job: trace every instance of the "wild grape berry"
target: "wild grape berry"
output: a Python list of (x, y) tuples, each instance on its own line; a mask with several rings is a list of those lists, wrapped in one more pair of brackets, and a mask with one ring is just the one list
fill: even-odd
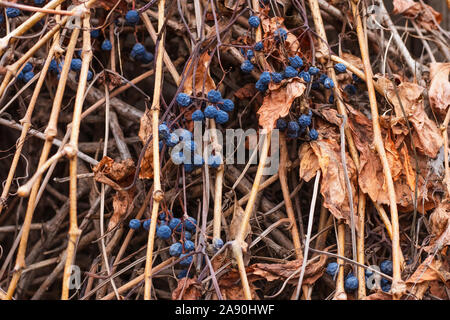
[(215, 118), (215, 117), (217, 113), (217, 108), (215, 106), (211, 105), (210, 105), (205, 108), (204, 113), (205, 117), (211, 119)]
[(349, 95), (353, 95), (356, 94), (357, 90), (355, 86), (351, 84), (348, 84), (344, 89)]
[(4, 19), (3, 15), (0, 14), (0, 23), (1, 25), (4, 21)]
[(149, 220), (145, 220), (143, 223), (143, 228), (148, 231), (150, 228), (151, 223), (151, 219), (147, 219)]
[(273, 72), (272, 74), (271, 72), (271, 77), (273, 82), (275, 83), (279, 83), (283, 80), (283, 76), (282, 74), (277, 72)]
[(134, 230), (135, 230), (139, 229), (141, 224), (139, 220), (137, 219), (131, 219), (129, 223), (129, 227)]
[(111, 40), (106, 39), (102, 42), (101, 47), (101, 49), (104, 51), (111, 51), (112, 49), (112, 45), (110, 41)]
[(169, 226), (165, 225), (161, 225), (158, 229), (156, 233), (158, 237), (158, 238), (166, 240), (170, 238), (172, 231)]
[(172, 162), (177, 165), (179, 165), (186, 161), (184, 154), (182, 152), (178, 152), (174, 151), (176, 152), (172, 152), (171, 157)]
[(98, 38), (100, 35), (100, 30), (98, 29), (93, 29), (92, 31), (91, 29), (90, 36), (93, 38)]
[(188, 257), (186, 257), (187, 255), (187, 253), (183, 254), (182, 253), (179, 257), (184, 259), (180, 261), (180, 265), (184, 266), (188, 266), (192, 263), (193, 259), (193, 256), (192, 255)]
[(334, 96), (332, 93), (329, 97), (328, 102), (331, 104), (335, 103), (334, 102)]
[(287, 39), (287, 31), (285, 29), (281, 28), (277, 29), (274, 33), (275, 39), (278, 41), (284, 40), (283, 41)]
[(298, 75), (298, 73), (296, 69), (291, 66), (287, 66), (284, 71), (284, 77), (287, 78), (297, 77)]
[(210, 167), (213, 168), (218, 168), (220, 165), (222, 161), (220, 155), (210, 155), (207, 162)]
[(93, 76), (93, 72), (90, 70), (88, 70), (87, 75), (87, 81), (88, 81), (92, 80)]
[(187, 240), (191, 240), (192, 236), (192, 235), (189, 231), (185, 231), (184, 234), (184, 239)]
[(266, 71), (264, 71), (260, 76), (259, 80), (261, 83), (266, 85), (270, 83), (271, 79), (270, 73)]
[(261, 51), (265, 48), (264, 47), (262, 42), (257, 42), (256, 44), (255, 42), (254, 49), (257, 51)]
[(192, 217), (188, 217), (184, 222), (185, 228), (190, 231), (195, 231), (197, 223), (196, 219)]
[(185, 107), (189, 106), (191, 104), (191, 100), (190, 96), (185, 93), (179, 93), (176, 98), (176, 101), (180, 106)]
[(181, 270), (178, 274), (177, 277), (179, 279), (181, 279), (187, 277), (188, 273), (188, 270), (186, 269)]
[(311, 123), (311, 117), (307, 115), (303, 114), (298, 118), (298, 122), (301, 127), (308, 127)]
[(317, 140), (319, 135), (317, 131), (315, 129), (311, 129), (309, 132), (309, 136), (311, 140)]
[(311, 89), (316, 90), (320, 89), (320, 82), (316, 81), (314, 81), (311, 86)]
[(192, 117), (191, 115), (193, 121), (202, 121), (206, 118), (205, 117), (203, 113), (200, 109), (196, 110), (192, 113)]
[(210, 90), (207, 95), (208, 101), (212, 103), (218, 103), (222, 98), (220, 91), (214, 90)]
[(182, 245), (180, 242), (176, 242), (170, 246), (169, 251), (170, 256), (174, 256), (177, 257), (181, 255), (182, 253), (183, 246)]
[(234, 109), (234, 104), (232, 100), (228, 99), (222, 99), (219, 103), (219, 108), (223, 110), (224, 111), (228, 112), (232, 112)]
[(302, 71), (299, 73), (299, 77), (301, 77), (305, 82), (309, 83), (311, 81), (311, 77), (310, 74), (304, 71)]
[(135, 10), (130, 10), (126, 13), (125, 17), (125, 21), (126, 19), (127, 24), (134, 25), (138, 23), (140, 19), (139, 17), (139, 13)]
[(297, 55), (293, 57), (289, 57), (289, 60), (290, 64), (292, 67), (297, 69), (302, 67), (303, 65), (303, 60)]
[(341, 63), (337, 63), (334, 67), (334, 69), (337, 71), (335, 72), (342, 73), (346, 71), (346, 67), (345, 65)]
[(332, 79), (328, 78), (326, 78), (324, 82), (324, 87), (328, 89), (330, 89), (334, 87), (334, 83)]
[(166, 143), (169, 147), (173, 147), (179, 143), (179, 137), (174, 133), (170, 133), (166, 140)]
[(141, 43), (137, 43), (132, 47), (131, 56), (133, 58), (140, 58), (145, 52), (145, 48)]
[(326, 269), (326, 273), (333, 277), (334, 277), (337, 272), (339, 267), (338, 263), (334, 262), (332, 262), (328, 264)]
[(12, 8), (10, 7), (6, 9), (6, 16), (9, 18), (14, 18), (19, 16), (20, 14), (21, 16), (21, 11), (19, 9), (15, 8)]
[(214, 238), (213, 241), (213, 247), (217, 250), (221, 249), (223, 247), (224, 243), (222, 239), (218, 238)]
[(356, 83), (362, 82), (362, 79), (357, 76), (356, 74), (352, 74), (352, 80)]
[(159, 220), (165, 220), (166, 216), (167, 215), (163, 212), (161, 212), (160, 214), (159, 212), (158, 219)]
[(383, 286), (381, 286), (382, 291), (385, 292), (389, 292), (391, 289), (391, 284), (389, 283)]
[(250, 18), (248, 20), (250, 26), (254, 28), (257, 28), (260, 24), (260, 18), (257, 16), (250, 16)]
[(297, 121), (289, 121), (288, 126), (288, 131), (294, 132), (298, 132), (300, 130), (299, 123), (298, 125)]
[(168, 138), (170, 134), (170, 130), (166, 124), (164, 123), (163, 123), (159, 125), (158, 128), (159, 135), (163, 138)]
[(293, 139), (298, 138), (300, 135), (298, 131), (288, 131), (287, 133), (287, 137)]
[(365, 277), (368, 278), (372, 276), (374, 274), (372, 270), (366, 269), (365, 270)]
[(58, 64), (56, 60), (52, 59), (49, 66), (49, 71), (56, 73), (58, 72)]
[(186, 173), (189, 173), (193, 171), (195, 167), (193, 164), (184, 163), (183, 166)]
[(221, 124), (225, 124), (229, 119), (228, 113), (222, 110), (217, 110), (217, 111), (216, 115), (214, 119), (215, 119), (216, 123)]
[(286, 130), (287, 126), (287, 122), (283, 119), (282, 120), (281, 118), (276, 121), (276, 127), (277, 129), (282, 131)]
[(248, 59), (252, 59), (254, 57), (254, 53), (253, 50), (249, 50), (251, 49), (247, 50), (246, 55)]
[(358, 287), (358, 280), (354, 275), (350, 273), (346, 278), (344, 284), (344, 286), (345, 290), (350, 292), (356, 290)]
[(392, 275), (393, 271), (393, 266), (392, 261), (388, 260), (384, 260), (386, 261), (381, 262), (380, 267), (381, 272), (382, 272), (388, 275)]
[(187, 252), (193, 251), (195, 249), (195, 245), (192, 241), (188, 240), (184, 242), (184, 247)]
[(26, 73), (32, 70), (33, 67), (31, 63), (27, 62), (24, 67), (23, 66), (22, 72)]
[(142, 63), (147, 64), (153, 61), (154, 59), (154, 55), (151, 53), (147, 51), (146, 50), (141, 58)]
[(264, 92), (268, 89), (268, 85), (263, 83), (259, 80), (255, 83), (255, 87), (258, 91), (263, 92)]
[(193, 158), (193, 162), (194, 166), (202, 166), (204, 164), (204, 160), (202, 156), (198, 154), (194, 154)]
[(318, 74), (320, 70), (316, 67), (312, 66), (308, 69), (308, 73), (311, 75), (316, 75)]
[(241, 65), (241, 67), (240, 67), (243, 72), (250, 73), (254, 68), (254, 66), (249, 60), (245, 60)]
[(326, 74), (321, 74), (319, 78), (319, 82), (323, 84), (324, 84), (325, 80), (329, 78), (328, 77)]
[(34, 0), (34, 3), (39, 6), (40, 5), (41, 5), (46, 1), (42, 0)]
[(77, 58), (76, 59), (72, 59), (70, 68), (72, 69), (70, 70), (76, 71), (80, 71), (82, 66), (82, 60)]
[(177, 130), (177, 134), (179, 138), (180, 141), (187, 141), (192, 140), (192, 134), (189, 130), (185, 129), (180, 129), (182, 130)]
[(35, 75), (33, 71), (30, 71), (23, 74), (23, 81), (26, 83), (30, 81)]
[(169, 222), (169, 226), (172, 230), (178, 227), (178, 225), (181, 225), (181, 220), (178, 218), (172, 218)]

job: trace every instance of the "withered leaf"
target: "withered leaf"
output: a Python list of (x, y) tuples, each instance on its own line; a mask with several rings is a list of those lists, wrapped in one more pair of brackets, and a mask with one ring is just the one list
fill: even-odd
[(425, 282), (437, 280), (441, 281), (445, 283), (450, 280), (450, 273), (442, 268), (443, 263), (439, 260), (434, 255), (430, 255), (422, 262), (416, 270), (405, 282), (408, 285), (412, 285)]
[(294, 100), (302, 95), (305, 89), (305, 85), (298, 79), (293, 79), (292, 81), (287, 83), (286, 86), (283, 86), (276, 90), (270, 91), (264, 98), (262, 106), (258, 109), (259, 121), (259, 125), (266, 130), (271, 131), (275, 127), (275, 123), (278, 118), (286, 116), (289, 112), (289, 110)]
[(300, 164), (300, 178), (307, 182), (314, 178), (318, 170), (320, 170), (320, 166), (318, 160), (318, 158), (310, 145), (306, 143), (301, 145), (299, 152)]
[(434, 249), (435, 245), (437, 245), (438, 249), (442, 248), (442, 247), (450, 245), (450, 202), (446, 200), (440, 202), (437, 208), (433, 212), (430, 216), (430, 220), (431, 230), (435, 238), (433, 240), (432, 245), (430, 245), (430, 249)]
[(415, 188), (416, 179), (415, 172), (411, 164), (411, 160), (409, 154), (407, 146), (404, 143), (403, 146), (400, 151), (401, 154), (403, 159), (403, 165), (404, 171), (406, 178), (407, 183), (412, 192), (414, 192)]
[(209, 66), (211, 59), (211, 57), (206, 50), (199, 58), (198, 60), (195, 60), (196, 65), (191, 65), (194, 60), (189, 60), (186, 69), (188, 73), (184, 85), (183, 92), (190, 95), (194, 93), (194, 87), (196, 94), (202, 92), (208, 92), (213, 89), (216, 89), (216, 85), (210, 75)]
[(394, 181), (397, 181), (402, 173), (402, 164), (400, 160), (400, 156), (396, 148), (394, 143), (391, 138), (389, 134), (385, 136), (384, 144), (388, 161), (389, 162), (389, 166), (391, 170), (392, 177)]
[(450, 105), (450, 83), (449, 79), (450, 69), (450, 63), (430, 63), (430, 77), (431, 81), (428, 93), (429, 98), (431, 107), (439, 114), (444, 115)]
[(383, 291), (380, 290), (363, 298), (363, 300), (391, 300), (393, 299), (391, 294), (387, 293)]
[(201, 296), (201, 284), (199, 283), (198, 282), (196, 277), (192, 278), (185, 277), (183, 278), (178, 280), (178, 284), (174, 291), (172, 293), (172, 300), (198, 300)]
[[(146, 150), (141, 163), (139, 174), (139, 179), (149, 179), (153, 178), (153, 139), (149, 143)], [(152, 118), (148, 109), (140, 119), (140, 127), (138, 135), (144, 147), (147, 141), (147, 140), (152, 134)]]
[(431, 6), (410, 0), (394, 0), (393, 3), (394, 7), (393, 14), (401, 14), (406, 17), (413, 19), (425, 28), (429, 30), (433, 29), (437, 29), (437, 27), (433, 20), (433, 16), (436, 21), (439, 25), (442, 19), (442, 15), (438, 12), (434, 10)]
[(349, 53), (345, 53), (345, 52), (341, 54), (342, 59), (343, 59), (359, 69), (359, 70), (363, 70), (364, 68), (363, 64), (362, 59), (353, 55)]

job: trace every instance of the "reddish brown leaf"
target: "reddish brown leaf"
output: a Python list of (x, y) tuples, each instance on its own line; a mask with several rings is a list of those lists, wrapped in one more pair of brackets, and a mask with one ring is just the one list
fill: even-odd
[[(139, 173), (139, 179), (153, 179), (153, 138), (148, 145), (142, 160)], [(146, 111), (140, 120), (140, 127), (138, 135), (142, 143), (144, 147), (147, 141), (147, 140), (152, 134), (152, 118), (150, 113), (147, 109)]]
[(389, 135), (385, 136), (384, 144), (388, 161), (389, 162), (389, 166), (391, 170), (392, 177), (394, 181), (397, 181), (402, 173), (402, 164), (400, 160), (400, 156), (396, 148), (394, 143)]
[(299, 152), (300, 164), (300, 178), (307, 182), (314, 178), (318, 170), (320, 170), (320, 167), (318, 159), (311, 146), (307, 143), (301, 145)]
[(426, 4), (418, 3), (411, 0), (393, 0), (394, 7), (393, 14), (401, 14), (408, 18), (413, 19), (426, 29), (437, 29), (434, 18), (439, 25), (442, 19), (442, 15), (436, 11), (430, 6)]
[(414, 192), (415, 188), (416, 179), (415, 172), (411, 164), (411, 160), (409, 154), (406, 144), (404, 144), (400, 151), (403, 159), (403, 167), (406, 178), (407, 183), (412, 192)]
[(257, 90), (255, 87), (254, 83), (248, 83), (236, 91), (234, 94), (235, 97), (242, 100), (243, 99), (248, 99), (252, 98), (257, 94)]
[(422, 262), (416, 270), (405, 282), (408, 285), (412, 285), (425, 282), (437, 280), (441, 281), (445, 283), (450, 280), (450, 273), (442, 268), (443, 266), (442, 262), (435, 257), (434, 255), (430, 255)]
[(213, 89), (217, 89), (213, 79), (211, 78), (209, 70), (209, 65), (212, 58), (206, 50), (200, 57), (196, 64), (191, 66), (193, 60), (189, 60), (185, 70), (189, 70), (184, 85), (183, 92), (192, 95), (195, 87), (196, 94), (203, 92), (207, 92)]
[(384, 292), (380, 290), (363, 298), (365, 300), (391, 300), (393, 299), (391, 294)]
[(437, 246), (438, 249), (450, 245), (450, 203), (447, 201), (442, 201), (430, 216), (430, 220), (431, 230), (434, 237), (432, 244), (430, 247), (431, 251)]
[(446, 112), (450, 104), (450, 83), (449, 79), (450, 69), (450, 63), (430, 63), (430, 77), (431, 81), (428, 94), (431, 106), (435, 111), (443, 116)]
[(176, 289), (172, 292), (172, 300), (198, 300), (201, 296), (201, 284), (199, 283), (198, 282), (196, 277), (192, 278), (185, 277), (183, 278), (178, 280), (178, 285)]

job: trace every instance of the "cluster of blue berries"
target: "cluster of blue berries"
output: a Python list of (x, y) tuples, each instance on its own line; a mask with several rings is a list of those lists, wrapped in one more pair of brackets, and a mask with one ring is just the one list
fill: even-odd
[(314, 128), (310, 129), (309, 128), (312, 122), (312, 113), (310, 109), (308, 114), (303, 114), (295, 121), (291, 121), (287, 122), (287, 121), (281, 118), (277, 120), (276, 124), (276, 128), (281, 131), (287, 130), (287, 137), (295, 139), (299, 137), (308, 129), (308, 135), (311, 140), (317, 140), (319, 135), (317, 131)]
[[(345, 278), (344, 283), (344, 288), (347, 292), (351, 292), (357, 289), (359, 283), (357, 277), (353, 275), (354, 274), (350, 272)], [(327, 266), (326, 271), (326, 273), (333, 277), (335, 277), (338, 272), (339, 267), (338, 263), (334, 262), (330, 262)]]
[(129, 10), (126, 14), (125, 16), (126, 24), (131, 25), (136, 25), (140, 20), (139, 13), (135, 10)]
[(135, 60), (139, 60), (141, 62), (145, 64), (147, 64), (153, 61), (154, 59), (154, 55), (150, 52), (145, 49), (144, 45), (140, 43), (136, 43), (132, 48), (130, 55), (131, 58)]
[[(49, 71), (58, 75), (58, 80), (64, 64), (64, 60), (58, 63), (55, 59), (52, 59), (49, 66)], [(75, 72), (79, 73), (82, 67), (82, 59), (77, 58), (73, 58), (70, 65), (70, 69)], [(87, 81), (88, 81), (92, 80), (93, 76), (93, 72), (90, 70), (88, 70), (87, 77)]]
[(10, 7), (6, 9), (6, 16), (9, 18), (15, 18), (21, 15), (21, 11), (19, 9)]
[(17, 79), (22, 81), (26, 83), (30, 81), (35, 75), (33, 71), (32, 72), (33, 67), (31, 63), (27, 62), (20, 73), (18, 74)]

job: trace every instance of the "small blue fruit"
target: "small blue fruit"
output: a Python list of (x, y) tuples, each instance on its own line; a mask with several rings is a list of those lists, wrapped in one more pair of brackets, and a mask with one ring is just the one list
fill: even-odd
[(205, 117), (203, 113), (200, 109), (196, 110), (192, 113), (192, 117), (191, 115), (193, 121), (202, 121), (206, 118)]
[(386, 261), (381, 262), (380, 267), (381, 272), (382, 272), (388, 275), (392, 275), (393, 271), (393, 266), (392, 261), (388, 260), (384, 260)]
[(283, 76), (282, 74), (277, 72), (273, 72), (272, 74), (271, 72), (271, 77), (273, 82), (275, 83), (279, 83), (283, 80)]
[(352, 78), (355, 83), (359, 83), (362, 82), (362, 79), (357, 76), (356, 74), (352, 74)]
[(325, 80), (329, 78), (328, 77), (326, 74), (321, 74), (319, 78), (319, 82), (323, 84), (324, 84)]
[(217, 110), (217, 111), (216, 115), (214, 119), (215, 119), (216, 123), (221, 124), (225, 124), (229, 119), (228, 113), (222, 110)]
[(72, 59), (71, 64), (71, 70), (76, 71), (80, 71), (82, 66), (82, 61), (81, 59), (75, 58), (76, 59)]
[(135, 230), (139, 229), (141, 224), (139, 220), (137, 219), (131, 219), (129, 223), (129, 227), (134, 230)]
[(87, 81), (88, 81), (92, 80), (93, 76), (93, 72), (90, 70), (88, 70), (87, 75)]
[(303, 65), (303, 60), (297, 55), (293, 57), (289, 57), (289, 60), (290, 64), (292, 67), (297, 69), (302, 67)]
[(258, 42), (254, 45), (254, 49), (257, 51), (261, 51), (265, 48), (264, 47), (262, 42)]
[(212, 103), (218, 103), (222, 98), (220, 91), (216, 90), (210, 90), (207, 95), (208, 101)]
[(189, 173), (193, 171), (195, 167), (193, 164), (184, 163), (183, 166), (186, 173)]
[(250, 73), (254, 68), (254, 66), (249, 60), (245, 60), (241, 65), (241, 67), (240, 67), (243, 72)]
[(158, 218), (158, 220), (164, 220), (166, 218), (166, 214), (164, 212), (160, 212), (162, 213), (159, 213)]
[(218, 168), (220, 165), (222, 161), (220, 155), (210, 155), (207, 162), (210, 167), (213, 168)]
[(205, 117), (211, 119), (215, 118), (215, 117), (217, 113), (217, 108), (215, 106), (211, 105), (210, 105), (205, 108), (204, 113)]
[(177, 276), (178, 279), (181, 279), (187, 277), (188, 273), (188, 270), (186, 269), (182, 269), (184, 270), (181, 270)]
[(49, 66), (49, 71), (56, 73), (58, 72), (58, 64), (56, 60), (52, 59)]
[(365, 270), (365, 277), (368, 278), (372, 276), (374, 274), (372, 270), (366, 269)]
[(177, 243), (172, 244), (169, 249), (169, 254), (176, 257), (180, 256), (182, 253), (183, 246), (182, 245), (180, 242), (175, 242)]
[(132, 47), (131, 56), (133, 59), (138, 58), (140, 58), (145, 52), (146, 51), (144, 46), (140, 43), (137, 43)]
[(337, 272), (339, 267), (338, 263), (334, 262), (332, 262), (328, 264), (326, 269), (326, 273), (333, 277), (334, 277)]
[(197, 166), (202, 166), (204, 164), (204, 160), (202, 156), (198, 154), (194, 154), (193, 158), (193, 162), (194, 166), (199, 167)]
[(219, 104), (219, 108), (223, 110), (224, 111), (228, 112), (232, 112), (234, 109), (234, 104), (232, 100), (228, 99), (222, 99)]
[(39, 6), (40, 5), (41, 5), (46, 1), (42, 0), (34, 0), (34, 3)]
[(284, 77), (287, 78), (297, 77), (298, 75), (298, 73), (296, 69), (291, 66), (287, 66), (284, 71)]
[(213, 241), (213, 245), (214, 249), (218, 250), (222, 248), (224, 244), (223, 240), (219, 238), (214, 238)]
[(149, 220), (145, 220), (143, 223), (143, 228), (148, 231), (150, 228), (151, 223), (151, 219), (147, 219)]
[(252, 59), (254, 57), (254, 53), (253, 50), (249, 50), (251, 49), (247, 50), (246, 54), (248, 59)]
[(33, 71), (30, 71), (23, 74), (23, 81), (26, 83), (30, 81), (35, 75)]
[(176, 229), (177, 232), (178, 230), (179, 225), (181, 228), (181, 220), (177, 218), (172, 218), (169, 222), (169, 226), (171, 230)]
[(304, 71), (302, 71), (299, 73), (299, 77), (300, 77), (307, 83), (309, 83), (311, 81), (311, 77), (310, 74)]
[(337, 63), (334, 67), (334, 69), (337, 71), (335, 72), (342, 73), (346, 71), (346, 67), (345, 65), (341, 63)]
[(315, 129), (311, 129), (309, 132), (309, 136), (311, 140), (317, 140), (319, 135), (317, 131)]
[(179, 137), (174, 133), (170, 133), (166, 140), (166, 143), (169, 147), (173, 147), (179, 143)]
[(30, 62), (27, 62), (24, 67), (23, 66), (22, 72), (26, 73), (32, 70), (33, 66)]
[(358, 287), (358, 280), (353, 274), (349, 274), (345, 280), (344, 285), (345, 290), (350, 292), (356, 290)]
[(185, 93), (179, 93), (176, 98), (176, 102), (181, 106), (184, 107), (188, 107), (191, 103), (192, 102), (190, 96)]
[(282, 131), (286, 130), (287, 126), (287, 122), (283, 119), (282, 120), (281, 118), (276, 121), (276, 127), (277, 129)]
[(285, 29), (281, 28), (277, 29), (274, 33), (275, 39), (278, 41), (284, 40), (283, 41), (287, 39), (287, 31)]
[(259, 81), (263, 84), (268, 85), (270, 83), (271, 79), (270, 73), (266, 71), (264, 71), (260, 76)]
[(156, 233), (159, 238), (162, 239), (166, 240), (170, 238), (172, 231), (167, 225), (161, 225), (158, 229)]
[(196, 219), (192, 217), (188, 217), (184, 222), (185, 228), (190, 231), (195, 231), (197, 223)]
[(335, 103), (334, 102), (334, 96), (332, 93), (329, 97), (328, 102), (331, 104)]
[(146, 50), (141, 58), (142, 63), (147, 64), (153, 61), (154, 59), (154, 55), (151, 53), (147, 51)]
[(263, 92), (264, 92), (268, 89), (268, 85), (263, 83), (259, 80), (255, 83), (255, 87), (258, 91)]
[(158, 126), (159, 135), (163, 138), (168, 138), (170, 134), (170, 130), (166, 124), (164, 123), (163, 123)]
[(334, 83), (332, 79), (328, 78), (326, 78), (324, 82), (324, 87), (328, 89), (330, 89), (334, 87)]
[(288, 126), (288, 131), (294, 132), (298, 132), (300, 130), (299, 123), (298, 125), (297, 121), (289, 121)]
[(195, 245), (192, 241), (188, 240), (184, 242), (184, 247), (187, 252), (193, 251), (195, 249)]
[(185, 241), (186, 240), (191, 240), (192, 236), (192, 235), (189, 231), (185, 231), (184, 234)]
[(98, 38), (100, 35), (100, 30), (98, 29), (95, 29), (91, 30), (90, 34), (92, 38)]
[(101, 47), (101, 49), (104, 51), (111, 51), (112, 49), (112, 45), (110, 41), (111, 40), (106, 39), (102, 42)]
[(308, 69), (308, 73), (311, 75), (316, 75), (318, 74), (320, 70), (316, 67), (312, 66)]
[(171, 155), (171, 159), (174, 164), (179, 165), (186, 161), (184, 154), (182, 152), (178, 152), (174, 151)]
[(250, 26), (254, 28), (257, 28), (260, 24), (260, 18), (256, 16), (251, 16), (248, 20)]
[(21, 11), (20, 10), (16, 8), (11, 8), (11, 7), (6, 9), (6, 16), (9, 18), (13, 18), (18, 17), (21, 13)]
[(298, 122), (301, 127), (308, 127), (311, 123), (311, 117), (307, 115), (303, 114), (298, 118)]
[(184, 266), (188, 266), (192, 263), (193, 259), (193, 256), (191, 255), (187, 257), (185, 257), (189, 254), (185, 253), (180, 255), (180, 258), (184, 259), (180, 261), (180, 265)]
[(344, 89), (349, 95), (353, 95), (356, 94), (357, 90), (357, 89), (354, 85), (350, 84), (348, 84)]
[(135, 10), (130, 10), (126, 13), (125, 18), (126, 22), (131, 25), (134, 25), (138, 23), (140, 19), (139, 17), (139, 13)]
[(178, 136), (180, 141), (187, 141), (192, 140), (192, 134), (189, 130), (185, 129), (180, 129), (182, 130), (177, 130), (177, 134)]

